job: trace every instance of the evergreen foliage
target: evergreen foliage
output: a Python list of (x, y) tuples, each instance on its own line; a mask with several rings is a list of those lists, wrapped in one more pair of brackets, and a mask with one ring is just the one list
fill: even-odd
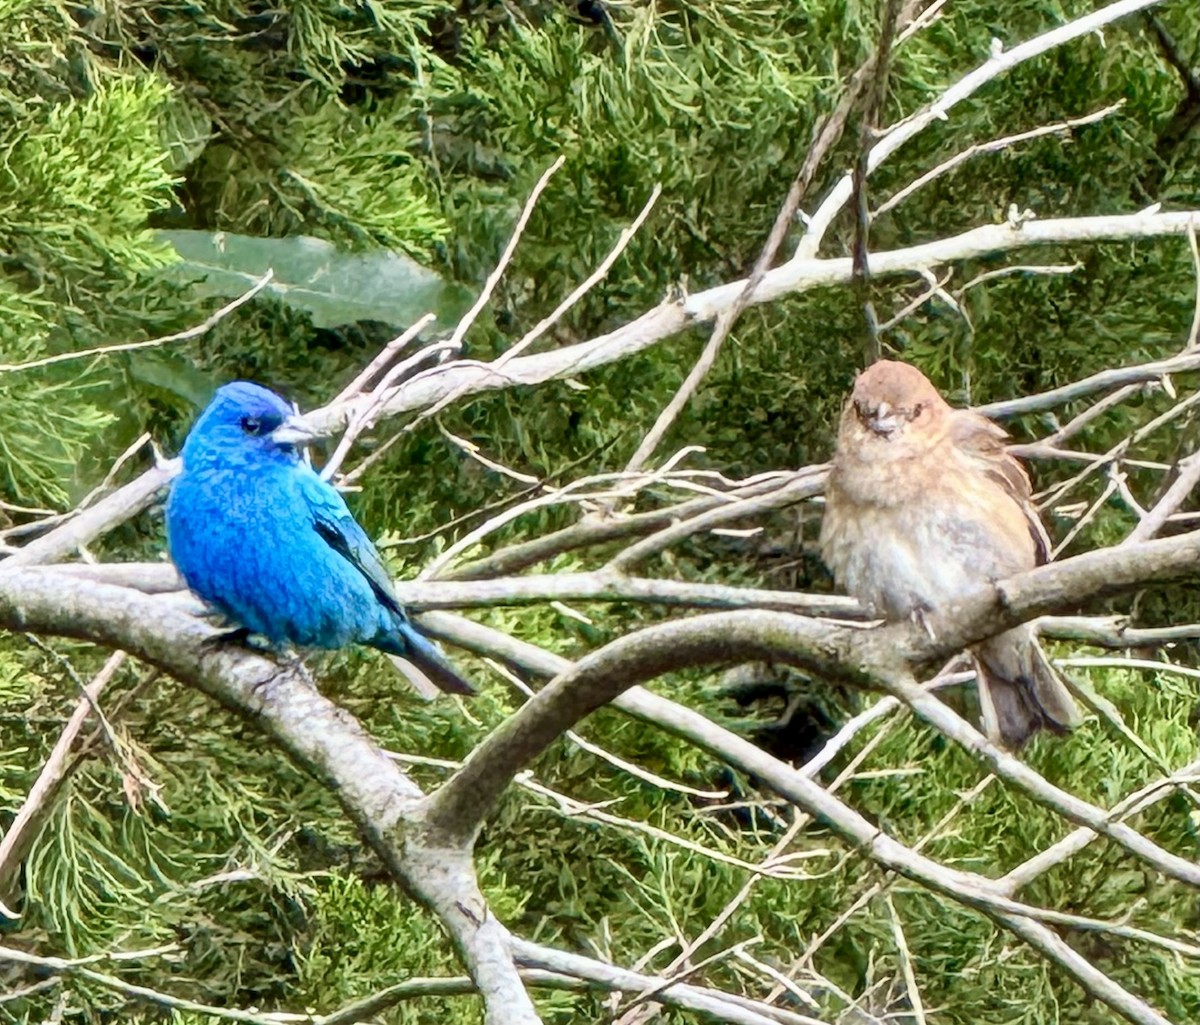
[[(67, 4), (54, 0), (0, 0), (0, 526), (11, 504), (69, 510), (144, 427), (170, 453), (215, 383), (249, 375), (310, 404), (331, 398), (393, 333), (371, 321), (315, 326), (310, 315), (266, 294), (200, 337), (163, 349), (20, 367), (105, 344), (153, 339), (198, 323), (222, 302), (176, 274), (162, 228), (326, 239), (344, 252), (397, 251), (475, 291), (491, 269), (531, 185), (560, 152), (568, 162), (546, 192), (467, 355), (484, 360), (504, 350), (588, 275), (660, 181), (664, 197), (611, 274), (555, 329), (554, 344), (596, 336), (640, 314), (673, 290), (735, 280), (751, 267), (814, 131), (878, 36), (877, 6), (853, 0), (630, 0), (606, 5), (612, 30), (572, 16), (573, 3), (296, 0), (278, 7), (240, 0)], [(395, 890), (328, 792), (263, 744), (253, 728), (177, 685), (125, 667), (105, 698), (123, 748), (157, 790), (132, 780), (102, 742), (84, 758), (25, 866), (23, 914), (4, 942), (66, 957), (176, 943), (174, 953), (104, 966), (127, 981), (216, 1006), (329, 1011), (405, 977), (461, 973), (436, 920)], [(1143, 22), (1133, 19), (1017, 69), (915, 140), (870, 181), (875, 203), (967, 146), (1125, 101), (1119, 113), (1094, 125), (967, 161), (876, 222), (871, 246), (890, 249), (1004, 220), (1011, 203), (1047, 218), (1195, 204), (1200, 187), (1195, 131), (1172, 140), (1188, 96)], [(669, 830), (713, 854), (567, 813), (550, 798), (514, 787), (480, 844), (480, 872), (494, 912), (522, 935), (633, 965), (666, 934), (697, 935), (748, 879), (728, 858), (758, 863), (779, 839), (778, 823), (655, 787), (562, 740), (536, 766), (540, 783), (623, 818)], [(1196, 285), (1187, 246), (1176, 240), (1047, 248), (1038, 262), (1083, 265), (1074, 275), (1000, 277), (965, 292), (963, 317), (934, 300), (884, 338), (957, 402), (980, 402), (1050, 387), (1109, 366), (1175, 353), (1190, 324)], [(701, 958), (745, 939), (758, 959), (783, 968), (875, 883), (888, 886), (921, 974), (924, 1001), (948, 1024), (1114, 1020), (1014, 937), (942, 898), (887, 877), (814, 822), (802, 836), (806, 880), (761, 880)], [(663, 446), (705, 445), (704, 463), (733, 477), (825, 459), (840, 400), (862, 357), (862, 309), (849, 289), (820, 289), (746, 312), (715, 370)], [(618, 468), (693, 364), (701, 339), (695, 332), (571, 382), (489, 394), (448, 409), (439, 422), (508, 467), (552, 481)], [(998, 874), (1063, 833), (1064, 822), (995, 782), (968, 803), (978, 765), (909, 717), (867, 731), (836, 767), (869, 748), (867, 770), (844, 785), (852, 804), (911, 844), (938, 827), (927, 852), (948, 863)], [(402, 439), (365, 479), (354, 505), (400, 576), (410, 576), (521, 486), (470, 461), (430, 421)], [(1028, 760), (1050, 779), (1102, 805), (1197, 755), (1195, 678), (1097, 669), (1088, 676), (1150, 748), (1155, 762), (1093, 722), (1067, 740), (1038, 740)], [(350, 652), (323, 661), (320, 680), (390, 751), (458, 762), (516, 706), (496, 678), (470, 706), (424, 705), (400, 691), (377, 658)], [(994, 35), (1008, 46), (1094, 8), (1090, 0), (962, 0), (897, 51), (885, 117), (904, 118), (985, 58)], [(0, 796), (6, 816), (19, 807), (78, 693), (62, 664), (18, 636), (0, 639)], [(1100, 841), (1036, 884), (1029, 900), (1167, 933), (1196, 928), (1195, 907)], [(876, 896), (815, 957), (823, 1017), (900, 971), (887, 902)], [(586, 721), (585, 736), (622, 758), (699, 789), (730, 788), (730, 802), (762, 794), (694, 748), (608, 709)], [(1194, 964), (1170, 952), (1067, 931), (1071, 944), (1178, 1023), (1200, 1019)], [(583, 604), (480, 612), (479, 620), (571, 657), (660, 616), (654, 609)], [(662, 574), (710, 582), (826, 587), (814, 562), (706, 540), (673, 552)], [(738, 708), (709, 674), (679, 673), (654, 686), (742, 731), (768, 726), (777, 707)], [(63, 1022), (158, 1022), (165, 1012), (82, 979), (72, 979)], [(1140, 820), (1145, 833), (1182, 856), (1196, 855), (1196, 812), (1169, 800)], [(451, 1025), (479, 1020), (473, 997), (437, 997), (399, 1005), (376, 1020)], [(153, 512), (105, 540), (104, 556), (153, 559), (162, 550), (161, 517)], [(537, 1000), (547, 1023), (602, 1020), (601, 996), (543, 990)], [(60, 997), (55, 988), (0, 1004), (0, 1021), (42, 1021)], [(1193, 588), (1146, 599), (1142, 617), (1200, 616)], [(495, 546), (569, 523), (568, 509), (523, 518), (488, 540)], [(1130, 526), (1127, 511), (1104, 508), (1071, 551), (1112, 540)], [(1194, 3), (1170, 2), (1157, 13), (1176, 40), (1196, 40), (1200, 15)], [(1125, 411), (1089, 426), (1085, 447), (1103, 452), (1135, 426)], [(857, 141), (854, 129), (826, 162), (806, 208), (852, 163)], [(840, 719), (873, 698), (829, 693), (809, 683), (825, 713)], [(95, 649), (54, 642), (82, 679), (102, 664)], [(900, 309), (922, 283), (876, 284), (880, 308)], [(987, 257), (957, 266), (951, 288), (1013, 261)], [(1195, 422), (1159, 436), (1156, 458), (1174, 459)], [(848, 256), (855, 226), (840, 219), (823, 253)], [(708, 976), (737, 990), (746, 982), (735, 960)], [(547, 571), (590, 568), (590, 557), (562, 556)], [(1168, 407), (1166, 397), (1145, 398), (1140, 423)], [(881, 992), (877, 1014), (901, 1006), (902, 990)], [(10, 991), (33, 978), (0, 963)], [(432, 785), (445, 770), (426, 763), (413, 776)], [(172, 1021), (207, 1025), (213, 1018), (179, 1010)], [(1066, 468), (1034, 466), (1041, 486)], [(780, 516), (777, 533), (804, 529)]]

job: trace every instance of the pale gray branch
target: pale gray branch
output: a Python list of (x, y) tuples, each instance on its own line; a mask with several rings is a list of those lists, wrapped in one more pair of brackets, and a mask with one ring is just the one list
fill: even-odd
[(1051, 785), (1015, 758), (992, 745), (976, 730), (913, 681), (909, 668), (929, 663), (1022, 622), (1132, 587), (1200, 575), (1200, 531), (1168, 539), (1094, 552), (1045, 566), (978, 591), (949, 612), (929, 617), (930, 634), (905, 622), (863, 631), (831, 626), (784, 614), (759, 611), (723, 613), (657, 625), (619, 639), (569, 669), (490, 735), (449, 782), (429, 799), (429, 823), (451, 843), (467, 843), (512, 777), (562, 732), (634, 684), (681, 667), (753, 660), (777, 661), (854, 684), (882, 687), (912, 706), (917, 713), (984, 761), (996, 774), (1078, 824), (1099, 832), (1170, 876), (1200, 887), (1200, 867), (1171, 854), (1120, 822), (1113, 823), (1106, 812)]
[(79, 548), (148, 508), (179, 470), (179, 460), (172, 460), (152, 468), (88, 508), (74, 515), (61, 525), (0, 561), (0, 575), (24, 566), (60, 561), (73, 555)]
[(511, 942), (514, 956), (519, 964), (592, 981), (608, 988), (638, 991), (653, 989), (658, 1002), (703, 1014), (715, 1021), (739, 1025), (826, 1025), (818, 1019), (721, 991), (680, 982), (672, 982), (514, 937)]
[[(626, 576), (609, 570), (589, 572), (506, 577), (475, 581), (396, 581), (393, 588), (402, 605), (417, 610), (444, 609), (541, 604), (552, 601), (635, 602), (687, 608), (768, 608), (824, 617), (866, 619), (869, 611), (856, 600), (840, 596)], [(145, 593), (164, 593), (181, 590), (184, 586), (173, 566), (166, 563), (127, 563), (87, 564), (79, 563), (47, 567), (45, 571), (76, 579), (133, 587)]]
[(400, 882), (440, 917), (484, 1000), (487, 1025), (535, 1025), (539, 1020), (509, 955), (507, 932), (491, 913), (477, 886), (469, 849), (449, 849), (433, 842), (421, 819), (421, 791), (374, 742), (351, 715), (321, 695), (299, 662), (279, 663), (239, 647), (213, 643), (219, 632), (195, 614), (196, 600), (183, 595), (151, 595), (42, 568), (13, 568), (0, 575), (0, 627), (81, 638), (124, 650), (195, 687), (251, 721), (307, 771), (333, 790), (343, 807)]
[[(1081, 17), (1051, 29), (1009, 49), (997, 47), (985, 62), (953, 83), (936, 100), (892, 128), (869, 151), (866, 171), (872, 172), (909, 141), (935, 122), (948, 120), (948, 112), (988, 83), (1020, 64), (1103, 28), (1121, 18), (1153, 6), (1163, 0), (1120, 0)], [(808, 232), (799, 245), (796, 258), (803, 259), (815, 254), (833, 220), (850, 199), (853, 191), (853, 174), (847, 172), (808, 220)]]
[[(1004, 419), (1021, 414), (1048, 410), (1101, 391), (1108, 391), (1131, 385), (1162, 381), (1168, 375), (1200, 369), (1200, 353), (1186, 351), (1167, 359), (1105, 370), (1069, 384), (1034, 395), (995, 402), (973, 407), (975, 412), (993, 419)], [(1053, 436), (1061, 439), (1061, 434)]]
[[(967, 872), (948, 869), (896, 841), (813, 781), (750, 742), (713, 723), (699, 713), (634, 685), (615, 698), (614, 706), (685, 739), (755, 777), (811, 815), (822, 818), (843, 839), (881, 865), (968, 906), (976, 908), (1012, 930), (1061, 967), (1089, 991), (1139, 1025), (1167, 1025), (1153, 1009), (1108, 978), (1070, 948), (1047, 926), (1022, 916), (1033, 909), (1001, 899), (992, 881)], [(483, 626), (446, 613), (432, 613), (425, 619), (443, 637), (470, 648), (496, 655), (538, 675), (563, 677), (575, 667), (567, 660)]]
[[(393, 416), (428, 408), (452, 393), (471, 394), (571, 377), (632, 356), (689, 327), (708, 323), (737, 302), (747, 281), (738, 280), (676, 300), (667, 301), (623, 327), (590, 341), (512, 360), (502, 367), (468, 361), (452, 361), (398, 387), (380, 414)], [(1190, 225), (1200, 219), (1200, 210), (1041, 220), (979, 227), (952, 237), (904, 249), (871, 253), (871, 270), (874, 277), (900, 275), (961, 260), (1041, 245), (1186, 235)], [(853, 278), (853, 260), (849, 258), (794, 260), (766, 272), (747, 302), (751, 305), (769, 302), (816, 288), (849, 283)], [(326, 434), (336, 432), (355, 415), (358, 399), (310, 412), (304, 418), (313, 429)]]

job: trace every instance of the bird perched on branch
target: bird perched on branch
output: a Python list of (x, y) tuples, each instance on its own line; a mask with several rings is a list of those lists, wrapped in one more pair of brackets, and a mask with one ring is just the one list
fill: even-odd
[(449, 693), (475, 693), (433, 642), (419, 633), (398, 601), (378, 552), (352, 515), (340, 494), (302, 461), (298, 448), (315, 437), (280, 396), (256, 384), (239, 381), (221, 387), (190, 431), (182, 451), (183, 473), (173, 482), (166, 510), (169, 553), (190, 589), (248, 634), (264, 636), (271, 644), (336, 649), (355, 643), (370, 645), (396, 657), (407, 676), (415, 666), (418, 686), (424, 678)]
[[(841, 587), (889, 619), (917, 618), (988, 582), (1028, 570), (1048, 560), (1049, 542), (1032, 500), (1028, 475), (1006, 448), (1004, 430), (980, 415), (950, 407), (919, 369), (897, 361), (879, 361), (859, 375), (841, 417), (820, 539), (821, 554)], [(1040, 727), (1061, 733), (1077, 724), (1079, 713), (1069, 691), (1042, 651), (1032, 628), (1024, 624), (973, 647), (984, 730), (992, 740), (1016, 750)]]

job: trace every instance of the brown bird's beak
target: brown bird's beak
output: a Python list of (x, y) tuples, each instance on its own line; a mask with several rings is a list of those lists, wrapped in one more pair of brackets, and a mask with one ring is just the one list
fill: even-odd
[(869, 413), (866, 419), (866, 425), (873, 433), (885, 437), (890, 437), (900, 428), (900, 419), (889, 404), (882, 401), (874, 410)]

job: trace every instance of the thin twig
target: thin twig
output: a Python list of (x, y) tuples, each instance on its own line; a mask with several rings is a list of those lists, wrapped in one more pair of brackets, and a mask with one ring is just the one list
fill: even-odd
[(101, 346), (88, 349), (57, 354), (21, 363), (11, 364), (0, 364), (0, 373), (23, 371), (90, 357), (164, 346), (173, 342), (189, 340), (205, 334), (229, 314), (248, 302), (268, 285), (273, 278), (275, 272), (270, 268), (252, 287), (237, 298), (219, 309), (200, 324), (181, 332), (144, 341)]
[[(871, 148), (866, 169), (872, 173), (897, 150), (935, 121), (946, 120), (950, 110), (971, 96), (989, 82), (1022, 63), (1097, 31), (1121, 18), (1153, 6), (1163, 0), (1119, 0), (1089, 14), (1058, 26), (1008, 50), (994, 50), (988, 60), (958, 80), (922, 110), (893, 127)], [(808, 232), (802, 240), (793, 259), (802, 262), (815, 256), (830, 225), (853, 194), (853, 173), (843, 176), (808, 222)]]
[[(878, 52), (852, 75), (830, 118), (818, 122), (806, 157), (792, 183), (751, 272), (733, 303), (716, 316), (713, 329), (700, 356), (675, 394), (660, 414), (627, 463), (626, 470), (640, 470), (658, 448), (669, 429), (716, 362), (724, 342), (773, 262), (794, 221), (802, 201), (826, 155), (840, 140), (851, 112), (874, 78)], [(909, 0), (902, 19), (910, 21), (917, 4)]]
[(900, 11), (899, 0), (884, 0), (880, 31), (874, 57), (872, 73), (865, 94), (859, 126), (858, 153), (854, 166), (852, 183), (855, 219), (855, 229), (853, 245), (853, 286), (863, 313), (865, 328), (864, 364), (869, 365), (881, 357), (879, 322), (872, 297), (871, 278), (869, 262), (869, 243), (871, 220), (867, 187), (869, 153), (886, 97), (892, 47)]
[(19, 919), (19, 914), (8, 907), (6, 901), (12, 899), (15, 881), (44, 821), (53, 810), (55, 797), (68, 776), (67, 760), (78, 736), (101, 695), (126, 659), (125, 652), (115, 651), (86, 687), (45, 762), (36, 780), (0, 841), (0, 914), (11, 919)]
[(1076, 128), (1091, 124), (1103, 119), (1122, 109), (1126, 101), (1122, 99), (1117, 102), (1092, 113), (1069, 119), (971, 146), (935, 167), (901, 189), (877, 208), (872, 216), (877, 218), (894, 208), (916, 191), (965, 162), (980, 154), (999, 152), (1022, 142), (1054, 134), (1065, 134)]

